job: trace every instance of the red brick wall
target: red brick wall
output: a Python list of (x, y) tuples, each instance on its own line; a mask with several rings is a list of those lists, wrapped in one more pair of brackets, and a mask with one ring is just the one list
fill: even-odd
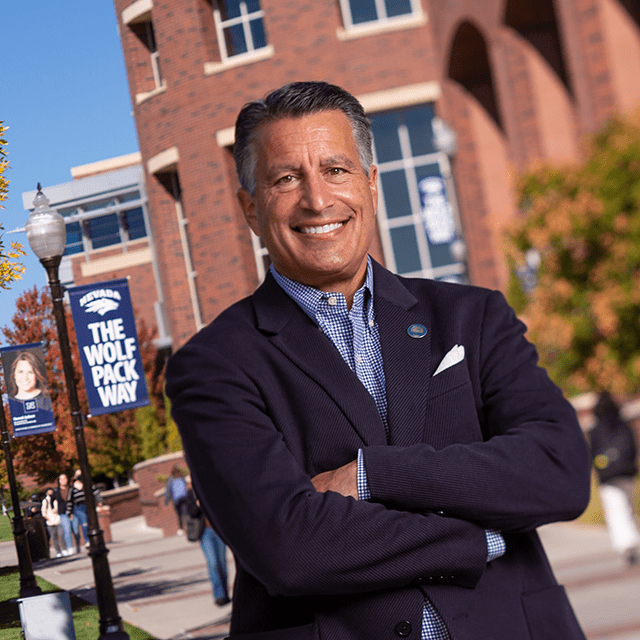
[(171, 501), (166, 505), (164, 501), (164, 492), (165, 482), (175, 465), (186, 475), (188, 471), (182, 452), (166, 454), (166, 455), (139, 463), (134, 466), (133, 475), (139, 489), (139, 499), (146, 526), (162, 529), (165, 536), (174, 535), (178, 529), (177, 517)]
[(137, 485), (131, 485), (102, 492), (101, 495), (104, 503), (110, 507), (110, 521), (113, 523), (133, 517), (142, 515), (142, 507), (139, 498), (139, 489)]
[[(447, 79), (453, 39), (462, 21), (470, 21), (486, 41), (507, 158), (514, 166), (513, 176), (545, 153), (541, 142), (553, 135), (536, 107), (547, 96), (536, 96), (529, 59), (523, 52), (530, 44), (504, 22), (507, 0), (459, 0), (455, 2), (422, 1), (427, 24), (343, 41), (335, 34), (343, 25), (338, 0), (261, 0), (268, 43), (275, 47), (273, 57), (205, 76), (204, 63), (220, 61), (209, 0), (162, 0), (153, 4), (152, 17), (166, 90), (136, 105), (135, 95), (148, 90), (148, 71), (140, 42), (129, 26), (119, 24), (143, 163), (173, 146), (179, 150), (178, 172), (202, 318), (206, 324), (231, 303), (253, 291), (258, 281), (249, 237), (234, 195), (238, 185), (229, 165), (228, 151), (217, 147), (215, 132), (232, 126), (241, 105), (293, 80), (320, 79), (336, 83), (357, 95), (428, 81), (439, 81), (445, 94), (437, 106), (438, 114), (452, 123), (460, 139), (455, 171), (460, 196), (461, 214), (469, 249), (470, 272), (475, 283), (493, 287), (505, 287), (499, 239), (504, 215), (498, 225), (485, 195), (496, 186), (485, 183), (479, 164), (478, 143), (467, 114), (470, 95), (458, 84)], [(581, 134), (592, 131), (605, 119), (616, 102), (605, 53), (600, 0), (555, 0), (554, 5), (576, 117), (575, 130)], [(176, 348), (196, 331), (174, 201), (154, 176), (147, 175), (149, 209), (170, 329)], [(118, 20), (132, 0), (114, 0)]]

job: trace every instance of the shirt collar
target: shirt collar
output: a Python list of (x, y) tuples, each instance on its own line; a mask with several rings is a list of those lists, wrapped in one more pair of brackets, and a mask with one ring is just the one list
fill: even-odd
[[(312, 320), (317, 321), (316, 315), (321, 300), (332, 296), (345, 297), (339, 293), (326, 292), (290, 279), (278, 272), (271, 263), (270, 270), (274, 278), (279, 285), (301, 308)], [(367, 270), (364, 284), (354, 295), (353, 305), (365, 308), (368, 320), (373, 320), (373, 307), (371, 303), (373, 299), (373, 271), (371, 258), (367, 255)]]

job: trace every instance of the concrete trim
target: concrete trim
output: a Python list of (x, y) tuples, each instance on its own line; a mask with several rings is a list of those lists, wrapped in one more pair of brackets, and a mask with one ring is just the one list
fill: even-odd
[(104, 160), (94, 162), (70, 168), (71, 176), (75, 179), (126, 167), (141, 164), (141, 156), (140, 152), (134, 152), (132, 153)]
[(136, 0), (121, 12), (122, 21), (126, 25), (138, 22), (142, 22), (146, 21), (146, 14), (148, 14), (152, 11), (153, 4), (152, 0)]
[(166, 454), (147, 460), (141, 462), (134, 465), (133, 472), (151, 465), (154, 465), (160, 462), (171, 460), (175, 460), (184, 458), (184, 451), (179, 451)]
[(347, 29), (340, 27), (336, 29), (336, 36), (339, 41), (346, 41), (397, 31), (416, 28), (426, 25), (428, 21), (428, 17), (426, 13), (421, 14), (382, 22), (375, 22), (371, 24), (359, 25)]
[(173, 167), (177, 165), (179, 161), (179, 152), (177, 147), (173, 146), (157, 154), (148, 160), (147, 167), (150, 174), (156, 174)]
[(165, 81), (163, 81), (162, 86), (159, 87), (150, 91), (136, 94), (135, 98), (136, 104), (140, 104), (148, 99), (153, 97), (162, 93), (166, 90), (167, 86)]
[(429, 81), (421, 83), (388, 89), (361, 95), (358, 99), (362, 105), (366, 113), (388, 110), (436, 101), (442, 96), (442, 89), (440, 83), (436, 81)]
[(152, 257), (150, 247), (146, 247), (142, 249), (119, 254), (87, 262), (82, 262), (80, 265), (82, 277), (89, 277), (102, 274), (106, 272), (134, 267), (152, 262)]
[(235, 56), (233, 56), (222, 62), (204, 62), (204, 72), (205, 76), (213, 75), (232, 68), (249, 64), (271, 58), (275, 53), (274, 45), (269, 45), (258, 50)]

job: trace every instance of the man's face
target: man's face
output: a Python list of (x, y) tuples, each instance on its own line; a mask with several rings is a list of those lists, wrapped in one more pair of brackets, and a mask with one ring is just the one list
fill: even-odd
[(368, 177), (361, 164), (348, 118), (340, 111), (327, 111), (299, 118), (288, 118), (264, 124), (256, 132), (254, 152), (256, 156), (255, 193), (253, 197), (246, 190), (239, 190), (238, 197), (249, 226), (263, 241), (277, 270), (289, 278), (326, 291), (337, 291), (345, 294), (349, 302), (364, 280), (366, 269), (366, 255), (374, 233), (377, 202), (376, 168), (372, 167)]

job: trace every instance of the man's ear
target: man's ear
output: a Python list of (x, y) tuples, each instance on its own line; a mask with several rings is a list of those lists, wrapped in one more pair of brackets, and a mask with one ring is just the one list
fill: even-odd
[(236, 195), (245, 218), (246, 222), (254, 233), (259, 236), (260, 235), (257, 218), (255, 201), (252, 195), (245, 189), (241, 187), (238, 191)]

